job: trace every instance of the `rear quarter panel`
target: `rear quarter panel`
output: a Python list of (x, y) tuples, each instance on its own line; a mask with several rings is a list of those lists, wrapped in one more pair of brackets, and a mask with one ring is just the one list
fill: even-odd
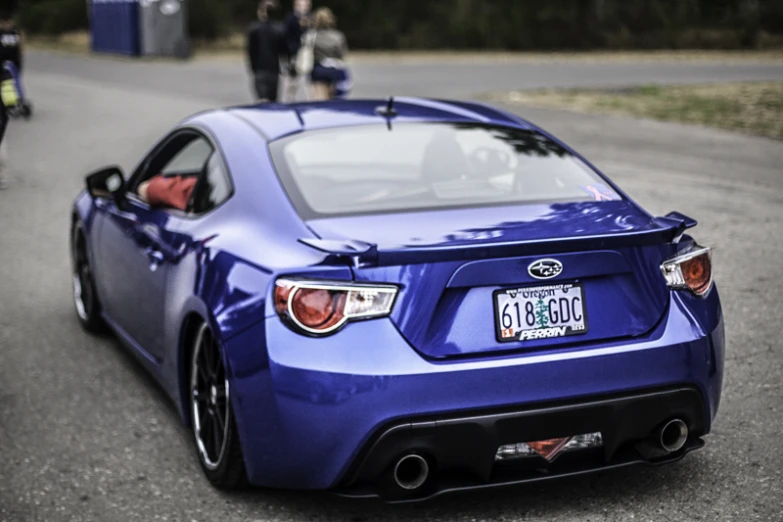
[[(327, 255), (298, 243), (298, 238), (315, 238), (314, 234), (302, 223), (280, 186), (269, 159), (267, 146), (262, 136), (245, 122), (227, 113), (209, 113), (184, 123), (198, 126), (210, 133), (221, 151), (234, 186), (233, 196), (221, 206), (205, 215), (183, 221), (179, 231), (184, 247), (180, 258), (172, 268), (167, 284), (166, 323), (166, 346), (170, 348), (162, 373), (171, 395), (178, 400), (184, 419), (188, 420), (185, 392), (189, 346), (185, 346), (185, 327), (190, 317), (206, 320), (223, 344), (262, 321), (270, 313), (266, 304), (272, 292), (272, 284), (277, 275), (305, 270), (319, 271), (319, 266), (324, 263)], [(243, 372), (248, 359), (247, 353), (226, 353), (229, 371)], [(249, 359), (258, 355), (263, 361), (266, 348), (262, 337), (256, 345), (245, 349), (257, 351)], [(351, 279), (350, 268), (342, 267), (336, 277)]]

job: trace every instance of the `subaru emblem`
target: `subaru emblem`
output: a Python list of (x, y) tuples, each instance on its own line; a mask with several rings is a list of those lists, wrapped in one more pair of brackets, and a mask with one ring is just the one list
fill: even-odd
[(529, 265), (528, 272), (533, 278), (540, 279), (550, 279), (555, 277), (561, 273), (563, 269), (562, 263), (554, 259), (540, 259)]

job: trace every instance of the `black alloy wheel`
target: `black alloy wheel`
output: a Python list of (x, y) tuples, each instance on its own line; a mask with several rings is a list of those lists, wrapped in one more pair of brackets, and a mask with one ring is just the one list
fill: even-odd
[(101, 317), (101, 307), (96, 292), (89, 259), (84, 231), (81, 222), (77, 221), (74, 225), (72, 233), (72, 283), (74, 303), (78, 319), (85, 330), (94, 333), (99, 333), (105, 331), (105, 325)]
[(215, 339), (208, 325), (205, 323), (200, 326), (196, 335), (192, 353), (190, 375), (191, 423), (199, 459), (203, 469), (209, 480), (217, 487), (225, 489), (234, 489), (246, 485), (246, 476), (244, 463), (233, 417), (230, 399), (230, 387), (219, 343)]

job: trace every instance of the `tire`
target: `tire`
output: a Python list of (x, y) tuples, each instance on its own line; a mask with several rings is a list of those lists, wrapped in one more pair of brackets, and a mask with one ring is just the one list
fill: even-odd
[(197, 455), (203, 471), (213, 486), (225, 490), (244, 489), (248, 484), (243, 457), (234, 419), (230, 398), (230, 386), (226, 374), (221, 350), (207, 324), (203, 323), (198, 327), (191, 351), (189, 381), (189, 392), (191, 424)]
[(86, 238), (81, 220), (77, 220), (73, 226), (71, 238), (72, 284), (74, 304), (79, 322), (86, 331), (97, 334), (106, 332), (106, 326), (101, 316), (101, 307), (95, 287), (86, 244)]

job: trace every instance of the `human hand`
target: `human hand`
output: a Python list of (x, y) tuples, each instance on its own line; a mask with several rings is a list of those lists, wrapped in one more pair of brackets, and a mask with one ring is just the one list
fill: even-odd
[(148, 202), (148, 195), (147, 197), (149, 181), (144, 181), (139, 185), (138, 190), (138, 194), (141, 200), (145, 202)]

